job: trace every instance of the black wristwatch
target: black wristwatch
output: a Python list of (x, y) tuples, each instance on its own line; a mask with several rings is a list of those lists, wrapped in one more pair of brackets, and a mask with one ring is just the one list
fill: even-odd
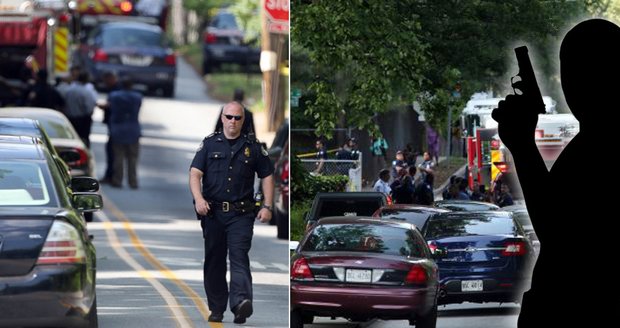
[(263, 205), (262, 204), (261, 209), (263, 208), (267, 209), (271, 212), (273, 212), (273, 206)]

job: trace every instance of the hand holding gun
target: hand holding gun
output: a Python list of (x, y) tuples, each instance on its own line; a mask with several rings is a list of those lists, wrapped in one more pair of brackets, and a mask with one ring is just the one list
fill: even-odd
[(534, 142), (534, 136), (539, 114), (545, 113), (545, 107), (528, 54), (528, 47), (522, 46), (515, 49), (519, 69), (519, 73), (515, 77), (511, 78), (511, 85), (515, 93), (514, 95), (508, 95), (504, 100), (499, 102), (498, 108), (494, 109), (492, 116), (498, 123), (498, 130), (501, 140), (512, 151), (511, 146), (518, 146)]

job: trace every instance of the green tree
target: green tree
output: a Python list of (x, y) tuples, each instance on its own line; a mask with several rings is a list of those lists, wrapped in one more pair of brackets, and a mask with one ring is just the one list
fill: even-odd
[[(609, 0), (570, 1), (566, 0), (546, 1), (453, 0), (437, 1), (407, 0), (354, 0), (345, 2), (320, 0), (313, 1), (293, 0), (291, 37), (294, 49), (303, 48), (301, 56), (293, 55), (292, 84), (301, 83), (296, 80), (296, 57), (310, 63), (312, 75), (304, 68), (301, 82), (313, 100), (305, 105), (304, 115), (314, 120), (318, 135), (328, 135), (342, 117), (346, 115), (345, 125), (367, 130), (373, 135), (380, 133), (372, 117), (388, 110), (397, 104), (410, 103), (415, 100), (421, 103), (430, 124), (440, 131), (444, 131), (448, 109), (454, 110), (453, 118), (457, 120), (460, 108), (473, 92), (492, 89), (504, 92), (511, 75), (515, 75), (513, 46), (522, 43), (530, 44), (532, 54), (540, 54), (539, 66), (546, 76), (553, 76), (557, 61), (557, 46), (561, 32), (578, 18), (604, 11)], [(456, 83), (461, 85), (461, 98), (453, 97)], [(557, 83), (550, 79), (540, 82), (556, 87)]]

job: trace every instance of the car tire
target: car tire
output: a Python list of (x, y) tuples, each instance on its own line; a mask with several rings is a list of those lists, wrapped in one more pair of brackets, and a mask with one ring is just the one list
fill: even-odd
[(98, 328), (98, 322), (97, 307), (97, 303), (96, 296), (90, 310), (87, 318), (88, 322), (88, 328)]
[(294, 310), (296, 311), (292, 311), (290, 315), (290, 328), (303, 328), (304, 323), (303, 323), (302, 319), (302, 315), (300, 310)]
[(423, 316), (419, 316), (415, 321), (415, 327), (418, 328), (436, 328), (437, 320), (437, 305), (435, 304), (432, 308), (427, 314)]
[(94, 213), (92, 212), (85, 212), (87, 213), (83, 213), (84, 217), (86, 222), (91, 222), (93, 221)]
[(312, 324), (315, 316), (303, 313), (301, 315), (302, 323), (305, 324)]

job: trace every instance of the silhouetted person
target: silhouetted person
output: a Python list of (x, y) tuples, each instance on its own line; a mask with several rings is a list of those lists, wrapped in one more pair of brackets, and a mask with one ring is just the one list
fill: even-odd
[(617, 180), (614, 174), (599, 173), (599, 179), (587, 179), (589, 192), (580, 192), (576, 187), (575, 172), (595, 172), (602, 169), (604, 163), (591, 164), (587, 160), (588, 154), (605, 154), (616, 144), (618, 94), (616, 85), (612, 81), (620, 75), (620, 49), (616, 46), (620, 38), (620, 27), (610, 22), (599, 19), (591, 19), (578, 24), (566, 34), (560, 49), (561, 81), (567, 104), (580, 124), (580, 131), (565, 148), (549, 172), (536, 146), (534, 138), (538, 116), (532, 105), (534, 100), (523, 95), (509, 95), (493, 113), (493, 118), (498, 121), (499, 134), (502, 141), (511, 151), (530, 217), (541, 244), (539, 256), (534, 270), (531, 289), (524, 294), (518, 328), (543, 327), (616, 327), (616, 312), (620, 305), (620, 285), (614, 281), (615, 275), (610, 267), (620, 231), (620, 222), (609, 205), (615, 204), (615, 194), (602, 192), (604, 188)]

